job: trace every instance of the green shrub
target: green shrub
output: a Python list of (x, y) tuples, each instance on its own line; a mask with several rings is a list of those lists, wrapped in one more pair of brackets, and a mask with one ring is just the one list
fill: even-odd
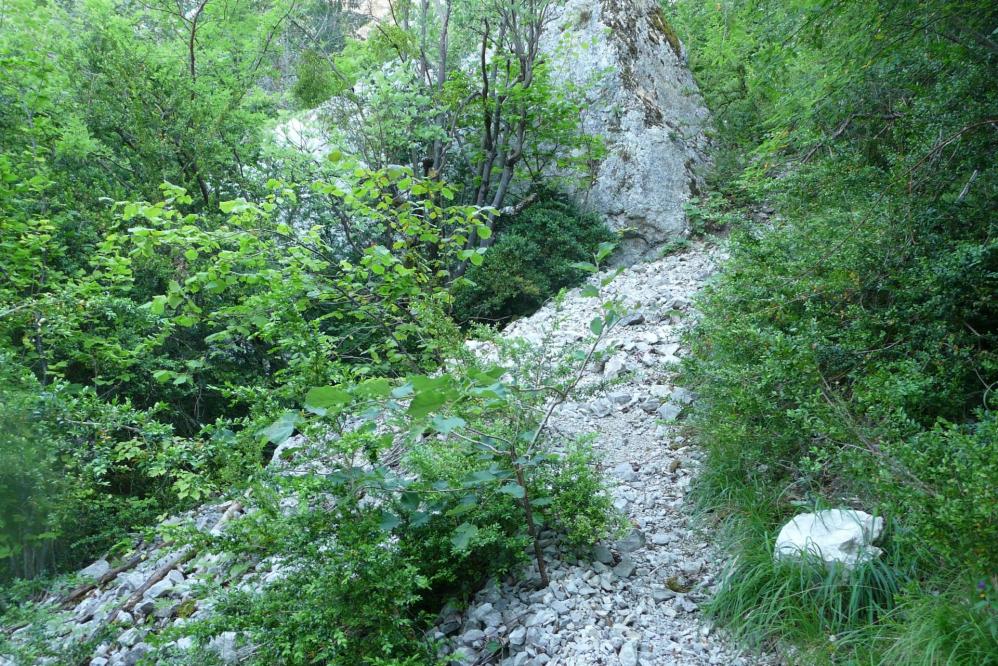
[(200, 630), (203, 634), (223, 629), (249, 631), (258, 649), (252, 660), (260, 664), (327, 664), (331, 666), (433, 664), (433, 652), (422, 636), (428, 621), (417, 607), (429, 582), (419, 573), (421, 563), (396, 546), (386, 542), (385, 533), (379, 526), (379, 511), (358, 511), (346, 501), (337, 511), (309, 510), (287, 519), (278, 512), (266, 522), (257, 522), (252, 532), (243, 527), (246, 538), (265, 536), (278, 548), (287, 575), (268, 586), (263, 593), (233, 592), (217, 607), (221, 615)]
[(80, 565), (128, 535), (135, 526), (147, 524), (179, 500), (172, 484), (187, 470), (180, 466), (167, 472), (172, 456), (187, 453), (170, 447), (169, 430), (127, 405), (108, 405), (91, 392), (56, 383), (42, 388), (34, 377), (5, 354), (0, 356), (0, 458), (0, 580), (41, 575), (62, 567)]
[[(318, 475), (264, 477), (253, 489), (258, 507), (217, 538), (193, 537), (217, 552), (231, 553), (238, 563), (275, 557), (286, 575), (255, 593), (229, 592), (218, 607), (220, 614), (189, 629), (202, 640), (225, 630), (245, 631), (258, 649), (258, 663), (433, 664), (434, 647), (424, 639), (432, 619), (449, 600), (462, 604), (489, 578), (513, 573), (531, 558), (541, 585), (548, 583), (540, 529), (560, 533), (569, 547), (587, 547), (620, 525), (610, 497), (599, 476), (591, 449), (580, 443), (560, 440), (541, 415), (548, 399), (569, 400), (585, 368), (585, 353), (552, 363), (540, 349), (494, 337), (500, 357), (523, 372), (510, 372), (502, 365), (484, 367), (465, 350), (456, 349), (445, 374), (408, 376), (404, 383), (378, 378), (309, 389), (299, 411), (287, 411), (261, 434), (280, 444), (296, 430), (320, 447), (330, 469)], [(593, 350), (621, 317), (608, 301), (600, 332), (588, 342)], [(597, 264), (613, 250), (604, 246), (593, 256)], [(380, 464), (391, 451), (401, 454), (393, 465)], [(295, 511), (278, 498), (291, 496), (297, 499)]]
[[(992, 661), (996, 639), (992, 599), (969, 600), (966, 581), (990, 581), (998, 567), (998, 433), (995, 414), (998, 380), (998, 252), (994, 214), (998, 177), (992, 157), (998, 147), (991, 110), (998, 99), (992, 52), (983, 45), (942, 36), (992, 31), (996, 13), (974, 3), (902, 1), (834, 5), (740, 2), (713, 4), (680, 1), (670, 6), (690, 49), (690, 60), (720, 127), (718, 167), (710, 180), (724, 193), (691, 210), (694, 225), (706, 227), (725, 213), (713, 203), (730, 202), (747, 210), (764, 203), (777, 211), (764, 229), (734, 228), (727, 265), (699, 300), (703, 316), (689, 339), (693, 352), (686, 371), (700, 398), (691, 425), (709, 455), (696, 491), (704, 513), (726, 525), (736, 567), (711, 606), (716, 615), (754, 638), (796, 642), (803, 663), (859, 663), (974, 664)], [(771, 563), (771, 536), (791, 515), (815, 506), (854, 506), (883, 515), (890, 526), (884, 558), (866, 580), (837, 581), (832, 587), (810, 573)], [(940, 34), (915, 28), (937, 18), (947, 26)]]
[(470, 267), (465, 275), (473, 284), (454, 288), (454, 318), (460, 322), (503, 323), (536, 310), (561, 289), (575, 285), (585, 276), (584, 272), (572, 266), (573, 262), (590, 261), (599, 244), (613, 240), (615, 236), (597, 216), (581, 212), (560, 195), (545, 192), (539, 201), (512, 218), (501, 221), (497, 231), (497, 240), (487, 252), (481, 265)]

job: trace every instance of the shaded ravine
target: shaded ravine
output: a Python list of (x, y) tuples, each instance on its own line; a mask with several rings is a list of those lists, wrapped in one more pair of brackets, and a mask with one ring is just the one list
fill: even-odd
[[(698, 608), (720, 577), (721, 563), (710, 537), (694, 528), (686, 496), (700, 465), (702, 452), (682, 435), (677, 421), (696, 396), (675, 384), (679, 361), (685, 352), (680, 343), (682, 332), (696, 317), (689, 304), (714, 270), (719, 251), (698, 244), (684, 253), (627, 268), (605, 288), (607, 297), (621, 301), (630, 315), (607, 337), (605, 361), (590, 368), (583, 382), (583, 400), (564, 404), (553, 414), (552, 428), (568, 436), (595, 433), (594, 448), (601, 454), (616, 506), (630, 523), (621, 539), (601, 544), (581, 558), (561, 548), (554, 536), (545, 542), (552, 582), (546, 589), (536, 589), (536, 572), (530, 567), (514, 580), (490, 582), (463, 613), (452, 612), (442, 617), (435, 637), (447, 639), (464, 664), (548, 665), (752, 664), (776, 661), (741, 652), (730, 640), (715, 632)], [(528, 340), (552, 357), (589, 336), (589, 322), (599, 314), (599, 302), (574, 289), (567, 297), (508, 327), (503, 336)]]

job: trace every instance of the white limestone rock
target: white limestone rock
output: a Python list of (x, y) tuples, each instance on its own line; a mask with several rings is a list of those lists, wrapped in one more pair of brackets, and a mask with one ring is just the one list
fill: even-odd
[(106, 559), (101, 558), (97, 560), (90, 565), (79, 572), (79, 576), (98, 579), (111, 570), (110, 565)]
[(847, 509), (833, 509), (811, 513), (799, 514), (789, 521), (780, 531), (776, 541), (774, 555), (776, 559), (799, 558), (804, 552), (819, 556), (826, 564), (840, 563), (848, 567), (879, 557), (882, 551), (872, 544), (882, 535), (884, 520), (861, 511)]
[(576, 193), (580, 203), (605, 217), (614, 230), (627, 230), (618, 254), (623, 265), (651, 256), (661, 244), (686, 234), (684, 204), (701, 189), (700, 167), (707, 162), (709, 114), (686, 63), (686, 55), (657, 0), (570, 0), (557, 6), (542, 38), (541, 51), (551, 59), (555, 78), (587, 89), (582, 130), (603, 138), (606, 151), (590, 189)]

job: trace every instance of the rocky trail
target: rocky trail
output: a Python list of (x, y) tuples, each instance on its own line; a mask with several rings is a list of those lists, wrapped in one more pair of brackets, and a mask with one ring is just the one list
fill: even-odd
[[(617, 507), (628, 523), (618, 538), (598, 545), (582, 558), (561, 548), (554, 534), (543, 541), (552, 584), (538, 590), (535, 568), (526, 566), (519, 576), (489, 583), (465, 610), (444, 610), (432, 634), (460, 664), (616, 666), (771, 663), (745, 654), (713, 630), (698, 608), (719, 578), (721, 564), (708, 536), (694, 529), (686, 497), (701, 461), (701, 452), (681, 434), (679, 423), (695, 396), (676, 384), (682, 333), (694, 318), (690, 299), (714, 271), (718, 250), (696, 245), (686, 252), (626, 268), (605, 289), (607, 297), (621, 302), (629, 314), (603, 340), (600, 361), (589, 366), (579, 388), (580, 400), (563, 404), (552, 414), (551, 429), (567, 437), (593, 434)], [(198, 592), (205, 583), (224, 581), (224, 587), (259, 589), (281, 575), (281, 562), (264, 560), (243, 568), (233, 577), (233, 562), (220, 553), (200, 553), (155, 540), (115, 567), (102, 559), (80, 572), (76, 589), (50, 594), (46, 604), (53, 614), (45, 623), (46, 640), (55, 647), (67, 647), (110, 627), (112, 637), (79, 663), (94, 666), (133, 666), (161, 655), (182, 655), (194, 645), (190, 638), (163, 641), (155, 635), (212, 614), (213, 599)], [(586, 339), (600, 302), (575, 291), (508, 327), (503, 335), (543, 346), (546, 356), (555, 358)], [(203, 531), (217, 533), (245, 509), (239, 501), (207, 506), (168, 521), (178, 524), (189, 521)], [(225, 632), (211, 640), (207, 648), (224, 663), (240, 663), (254, 651), (234, 632)], [(29, 639), (40, 627), (25, 626), (6, 629), (14, 640)], [(32, 663), (59, 664), (58, 658), (42, 657)], [(0, 666), (15, 664), (0, 654)], [(484, 348), (488, 343), (472, 341), (467, 344)]]
[[(701, 452), (682, 435), (677, 420), (696, 397), (675, 384), (677, 366), (684, 353), (679, 337), (694, 316), (689, 302), (714, 270), (718, 252), (698, 245), (687, 252), (627, 268), (606, 287), (609, 297), (621, 300), (629, 313), (607, 338), (605, 362), (590, 367), (583, 383), (597, 389), (583, 401), (563, 404), (553, 415), (552, 428), (568, 435), (597, 434), (594, 446), (603, 457), (616, 508), (626, 516), (631, 528), (620, 539), (597, 545), (586, 559), (562, 552), (553, 536), (545, 544), (551, 583), (546, 589), (536, 589), (536, 570), (530, 567), (514, 580), (487, 585), (463, 614), (451, 613), (438, 625), (438, 636), (453, 635), (454, 652), (467, 664), (538, 665), (667, 665), (771, 663), (744, 653), (713, 630), (700, 613), (699, 604), (708, 597), (721, 572), (720, 555), (713, 547), (709, 536), (694, 529), (686, 497), (701, 461)], [(599, 302), (573, 290), (561, 304), (551, 304), (509, 327), (503, 334), (541, 344), (552, 354), (586, 337), (590, 320), (598, 314)]]

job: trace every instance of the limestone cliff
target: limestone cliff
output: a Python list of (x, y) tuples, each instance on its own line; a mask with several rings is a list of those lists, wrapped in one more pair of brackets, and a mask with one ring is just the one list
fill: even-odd
[(612, 228), (625, 231), (621, 261), (628, 264), (652, 254), (661, 244), (686, 234), (683, 204), (699, 190), (701, 168), (706, 160), (707, 135), (710, 119), (694, 79), (688, 69), (682, 45), (663, 14), (657, 0), (570, 0), (555, 7), (541, 48), (550, 56), (557, 79), (587, 87), (587, 103), (583, 123), (583, 131), (603, 138), (606, 153), (595, 168), (595, 177), (590, 187), (576, 192), (582, 204), (605, 217)]

